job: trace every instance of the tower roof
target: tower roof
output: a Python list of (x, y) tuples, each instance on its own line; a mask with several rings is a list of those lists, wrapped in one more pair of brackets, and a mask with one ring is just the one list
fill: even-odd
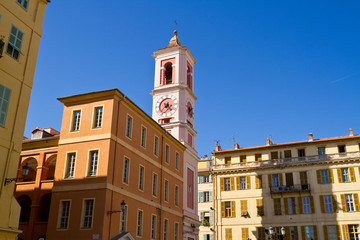
[(174, 30), (174, 36), (170, 39), (169, 44), (166, 48), (169, 48), (177, 46), (181, 46), (180, 39), (179, 41), (177, 30)]

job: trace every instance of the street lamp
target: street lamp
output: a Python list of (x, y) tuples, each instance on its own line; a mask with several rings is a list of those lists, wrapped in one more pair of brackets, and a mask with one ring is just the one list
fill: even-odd
[(113, 210), (106, 212), (110, 215), (114, 213), (125, 212), (125, 210), (126, 204), (124, 200), (121, 202), (121, 210)]
[(22, 167), (22, 176), (24, 177), (18, 178), (5, 178), (4, 186), (7, 186), (5, 185), (9, 184), (14, 181), (18, 180), (23, 179), (28, 175), (30, 167), (29, 168), (28, 163), (26, 163), (25, 166)]
[(280, 232), (278, 233), (275, 232), (273, 227), (269, 227), (268, 229), (265, 229), (265, 233), (269, 236), (269, 239), (282, 240), (284, 239), (285, 235), (286, 232), (284, 227), (282, 227), (280, 228)]

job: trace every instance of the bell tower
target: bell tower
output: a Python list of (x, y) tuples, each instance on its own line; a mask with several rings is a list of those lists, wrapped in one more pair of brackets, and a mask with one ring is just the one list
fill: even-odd
[(155, 62), (155, 66), (154, 89), (151, 94), (153, 97), (153, 106), (152, 117), (157, 122), (177, 139), (187, 147), (184, 152), (183, 167), (183, 239), (189, 240), (192, 239), (197, 239), (197, 236), (200, 224), (198, 216), (197, 200), (197, 167), (199, 159), (197, 151), (195, 149), (195, 138), (197, 134), (194, 128), (195, 99), (197, 99), (194, 93), (194, 84), (193, 71), (196, 61), (187, 47), (181, 45), (178, 35), (176, 29), (167, 47), (157, 50), (153, 55)]
[(194, 108), (196, 97), (194, 94), (194, 86), (193, 71), (196, 61), (187, 47), (182, 46), (175, 29), (174, 34), (167, 47), (157, 50), (153, 55), (155, 62), (155, 68), (154, 89), (151, 94), (153, 97), (153, 106), (152, 117), (177, 139), (194, 149), (195, 149), (195, 137), (197, 133), (194, 129)]

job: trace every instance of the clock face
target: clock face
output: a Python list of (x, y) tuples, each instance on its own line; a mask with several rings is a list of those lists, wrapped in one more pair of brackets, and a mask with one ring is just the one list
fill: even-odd
[(156, 107), (157, 114), (163, 117), (167, 117), (172, 115), (176, 111), (178, 104), (177, 100), (174, 96), (170, 95), (164, 95), (166, 96), (162, 96), (157, 102)]

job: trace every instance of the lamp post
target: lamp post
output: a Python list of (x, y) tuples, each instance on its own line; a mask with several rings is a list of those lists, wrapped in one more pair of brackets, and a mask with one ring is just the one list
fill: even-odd
[(109, 216), (110, 215), (114, 213), (124, 212), (125, 210), (125, 208), (126, 204), (124, 200), (121, 202), (121, 210), (112, 210), (107, 212)]
[(14, 181), (18, 180), (23, 179), (28, 175), (30, 167), (29, 168), (28, 163), (26, 163), (25, 166), (22, 167), (22, 176), (24, 177), (18, 178), (5, 178), (4, 185), (5, 187), (8, 183), (9, 184)]

